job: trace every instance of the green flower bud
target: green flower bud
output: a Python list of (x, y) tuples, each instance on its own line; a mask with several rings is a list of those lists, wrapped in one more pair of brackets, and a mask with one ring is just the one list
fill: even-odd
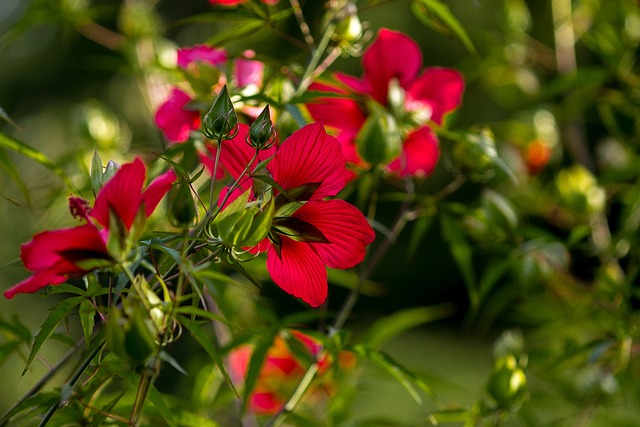
[(363, 126), (356, 136), (356, 144), (358, 151), (362, 158), (373, 165), (383, 164), (388, 162), (394, 158), (400, 153), (402, 145), (402, 136), (395, 120), (392, 116), (381, 107), (373, 103), (369, 106), (371, 113)]
[(205, 137), (214, 140), (225, 140), (232, 139), (237, 134), (238, 128), (238, 118), (228, 93), (226, 84), (216, 98), (210, 109), (202, 121), (201, 129)]
[(256, 119), (254, 120), (249, 129), (248, 138), (248, 142), (252, 147), (260, 149), (268, 149), (276, 142), (276, 130), (270, 118), (270, 112), (268, 104)]

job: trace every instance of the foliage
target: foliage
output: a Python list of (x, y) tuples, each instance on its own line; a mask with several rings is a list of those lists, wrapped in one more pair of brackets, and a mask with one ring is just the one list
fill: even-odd
[[(0, 369), (20, 361), (29, 390), (0, 404), (0, 425), (338, 426), (427, 425), (626, 425), (638, 423), (639, 290), (640, 134), (640, 11), (635, 0), (499, 0), (459, 3), (442, 0), (216, 1), (33, 1), (0, 23), (11, 28), (0, 38), (0, 48), (10, 56), (54, 58), (51, 69), (14, 72), (18, 84), (37, 71), (74, 89), (63, 94), (37, 85), (0, 85), (0, 158), (3, 210), (45, 212), (32, 239), (21, 246), (20, 259), (32, 275), (5, 291), (5, 297), (40, 291), (50, 309), (35, 329), (21, 316), (0, 315)], [(456, 381), (393, 352), (414, 331), (436, 330), (440, 324), (493, 342), (493, 360), (478, 359), (479, 384), (457, 401), (446, 394)], [(378, 416), (374, 408), (358, 411), (370, 381), (380, 375), (403, 390), (415, 413)], [(86, 77), (70, 78), (59, 67), (72, 51), (87, 70)], [(41, 43), (59, 43), (47, 51), (24, 43), (38, 31), (53, 31)], [(81, 225), (57, 225), (67, 196), (69, 209)], [(76, 143), (43, 145), (42, 140), (64, 132)], [(7, 235), (28, 228), (8, 214)], [(444, 352), (445, 344), (424, 348), (415, 354)], [(385, 386), (375, 390), (385, 400), (393, 392)], [(55, 363), (47, 362), (58, 347), (64, 351)], [(4, 308), (34, 295), (18, 295)], [(106, 86), (96, 100), (86, 94)], [(42, 115), (52, 105), (65, 112)], [(34, 167), (49, 178), (41, 184)]]

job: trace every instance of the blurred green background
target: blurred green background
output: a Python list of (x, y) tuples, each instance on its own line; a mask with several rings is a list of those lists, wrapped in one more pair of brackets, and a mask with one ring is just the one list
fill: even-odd
[[(379, 295), (361, 297), (348, 326), (359, 337), (374, 320), (407, 308), (449, 302), (452, 316), (392, 338), (383, 349), (403, 364), (423, 375), (442, 401), (456, 407), (469, 407), (479, 400), (494, 365), (491, 346), (504, 330), (522, 331), (529, 356), (529, 399), (509, 425), (545, 426), (554, 425), (634, 426), (640, 424), (637, 360), (638, 259), (636, 245), (639, 206), (640, 82), (637, 62), (640, 39), (640, 14), (636, 0), (464, 0), (444, 2), (469, 36), (477, 52), (470, 52), (458, 39), (418, 20), (407, 1), (357, 1), (360, 19), (373, 31), (383, 27), (404, 31), (422, 46), (425, 66), (456, 67), (467, 80), (463, 104), (447, 124), (454, 129), (490, 129), (501, 157), (516, 177), (517, 185), (499, 168), (481, 169), (480, 157), (468, 152), (471, 178), (453, 195), (446, 210), (464, 233), (479, 287), (486, 286), (479, 305), (473, 304), (461, 267), (436, 219), (415, 249), (410, 249), (418, 224), (410, 224), (371, 279), (384, 287)], [(159, 95), (152, 90), (170, 73), (172, 49), (204, 42), (234, 23), (189, 20), (193, 16), (213, 12), (206, 0), (157, 1), (3, 0), (0, 4), (0, 107), (12, 122), (0, 121), (0, 131), (40, 150), (62, 168), (75, 188), (86, 192), (91, 155), (96, 149), (104, 160), (126, 161), (137, 153), (159, 152), (165, 144), (152, 119)], [(0, 262), (4, 290), (26, 275), (18, 259), (20, 245), (38, 231), (70, 225), (65, 202), (70, 188), (49, 169), (6, 149), (4, 154), (16, 165), (20, 178), (0, 171)], [(373, 417), (400, 419), (410, 425), (427, 425), (424, 412), (389, 375), (368, 367), (359, 384), (353, 412), (358, 420)], [(0, 414), (57, 360), (67, 347), (51, 341), (42, 361), (20, 379), (24, 361), (12, 354), (0, 367), (4, 386), (0, 390)], [(300, 50), (269, 29), (223, 42), (231, 53), (253, 48), (267, 64), (288, 64), (305, 60)], [(5, 321), (16, 315), (35, 332), (53, 302), (22, 294), (11, 301), (0, 300), (0, 316)], [(420, 187), (425, 195), (438, 191), (454, 179), (461, 165), (453, 150), (456, 141), (441, 139), (443, 154), (436, 173)], [(487, 188), (508, 202), (519, 222), (516, 227), (500, 227), (488, 207), (493, 199)], [(525, 151), (536, 140), (550, 150), (550, 159), (539, 172), (527, 170)], [(313, 32), (320, 28), (325, 10), (322, 1), (305, 1), (302, 6)], [(361, 58), (340, 58), (332, 69), (361, 75)], [(279, 31), (302, 38), (293, 17), (277, 24)], [(564, 187), (562, 173), (577, 164), (592, 172), (568, 179)], [(381, 204), (380, 221), (390, 223), (398, 205)], [(334, 285), (330, 302), (337, 308), (348, 291)], [(297, 309), (295, 302), (276, 304), (281, 313)]]

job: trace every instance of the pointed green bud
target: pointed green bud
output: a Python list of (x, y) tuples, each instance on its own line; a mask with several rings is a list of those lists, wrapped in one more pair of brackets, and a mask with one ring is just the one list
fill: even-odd
[(202, 121), (201, 129), (205, 137), (214, 140), (226, 140), (231, 139), (237, 134), (238, 126), (238, 118), (228, 93), (226, 84), (216, 98), (210, 109)]
[(260, 149), (269, 149), (276, 141), (276, 130), (270, 118), (270, 114), (269, 105), (267, 105), (260, 114), (253, 122), (250, 127), (248, 135), (248, 142), (252, 147)]
[(400, 154), (402, 143), (402, 136), (395, 120), (392, 115), (387, 112), (380, 106), (372, 103), (370, 106), (371, 113), (361, 129), (356, 136), (356, 145), (359, 153), (365, 160), (373, 165), (383, 164), (390, 161)]

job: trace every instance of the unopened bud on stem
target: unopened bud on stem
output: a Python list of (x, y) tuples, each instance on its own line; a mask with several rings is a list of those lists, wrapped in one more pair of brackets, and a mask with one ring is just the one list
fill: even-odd
[(226, 140), (231, 139), (237, 134), (238, 126), (238, 118), (228, 94), (226, 84), (218, 95), (210, 109), (202, 121), (201, 129), (205, 137), (214, 140)]
[(273, 124), (270, 118), (270, 112), (268, 104), (256, 119), (254, 120), (249, 129), (248, 138), (247, 142), (254, 148), (263, 149), (268, 149), (276, 142), (276, 132)]

